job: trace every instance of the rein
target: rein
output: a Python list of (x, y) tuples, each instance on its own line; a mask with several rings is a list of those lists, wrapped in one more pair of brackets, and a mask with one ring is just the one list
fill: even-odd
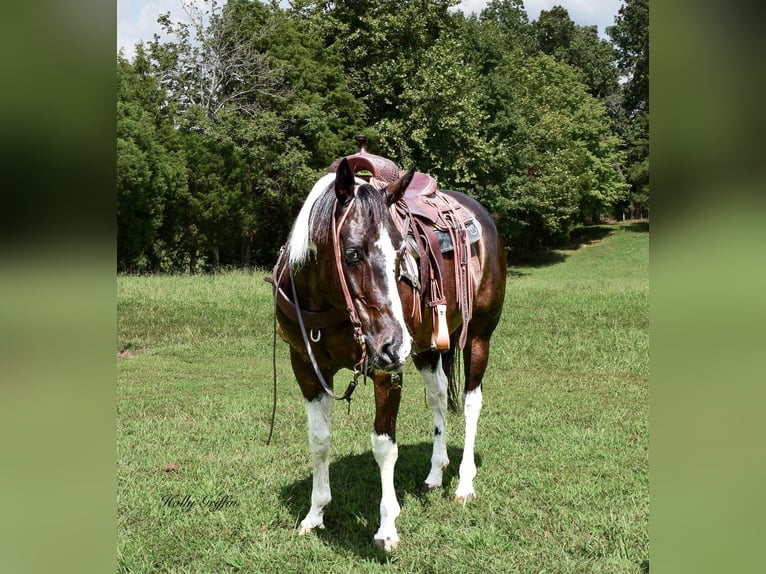
[[(309, 338), (303, 319), (297, 296), (297, 292), (295, 286), (293, 273), (289, 272), (293, 296), (297, 312), (297, 316), (299, 325), (305, 346), (316, 375), (324, 391), (334, 400), (346, 400), (350, 405), (351, 396), (356, 387), (358, 377), (360, 373), (359, 366), (366, 366), (366, 347), (362, 345), (362, 358), (359, 363), (355, 366), (354, 377), (350, 383), (342, 396), (338, 397), (329, 386), (322, 374), (313, 352)], [(366, 376), (366, 367), (365, 369), (365, 378)]]
[(277, 400), (277, 369), (276, 356), (277, 334), (277, 312), (279, 286), (283, 277), (287, 267), (283, 268), (281, 272), (277, 278), (277, 270), (284, 254), (284, 246), (281, 250), (271, 278), (266, 277), (266, 281), (273, 283), (274, 293), (273, 324), (273, 339), (272, 360), (273, 382), (273, 400), (269, 434), (266, 443), (267, 447), (270, 443), (273, 433), (275, 421)]

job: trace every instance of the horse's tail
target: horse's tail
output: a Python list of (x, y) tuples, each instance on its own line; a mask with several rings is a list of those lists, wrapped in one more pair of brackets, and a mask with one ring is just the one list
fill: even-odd
[(446, 375), (448, 383), (447, 387), (448, 395), (448, 409), (453, 412), (458, 412), (459, 402), (459, 381), (460, 359), (460, 353), (456, 353), (456, 347), (458, 343), (458, 338), (457, 331), (450, 336), (450, 346), (448, 350), (442, 353), (442, 367)]

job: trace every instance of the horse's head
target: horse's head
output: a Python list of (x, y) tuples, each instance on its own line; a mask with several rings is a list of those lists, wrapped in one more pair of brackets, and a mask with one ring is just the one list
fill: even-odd
[(348, 163), (344, 158), (337, 170), (334, 188), (337, 201), (334, 216), (337, 229), (332, 241), (336, 242), (334, 264), (340, 263), (339, 279), (346, 282), (349, 295), (359, 319), (372, 365), (379, 370), (400, 371), (411, 349), (411, 338), (404, 321), (402, 305), (397, 288), (397, 272), (404, 239), (392, 220), (388, 208), (400, 198), (411, 181), (413, 172), (409, 172), (381, 191), (368, 184), (358, 186)]

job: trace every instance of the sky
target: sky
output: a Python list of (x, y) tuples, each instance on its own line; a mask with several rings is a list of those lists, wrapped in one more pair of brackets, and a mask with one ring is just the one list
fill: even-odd
[[(154, 34), (161, 31), (156, 21), (159, 15), (169, 11), (174, 19), (183, 19), (183, 10), (181, 0), (117, 0), (117, 48), (123, 48), (126, 57), (131, 58), (134, 52), (134, 46), (140, 40), (150, 41)], [(549, 10), (556, 5), (562, 6), (568, 10), (571, 19), (578, 25), (597, 25), (600, 37), (607, 39), (605, 28), (613, 24), (623, 0), (525, 0), (524, 4), (530, 21), (537, 19), (541, 10)], [(463, 0), (457, 8), (468, 14), (474, 12), (479, 13), (487, 5), (487, 0)]]

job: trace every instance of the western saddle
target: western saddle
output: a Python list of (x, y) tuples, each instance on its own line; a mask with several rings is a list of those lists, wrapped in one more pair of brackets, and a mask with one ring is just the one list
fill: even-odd
[[(451, 196), (438, 190), (435, 178), (416, 171), (402, 199), (389, 208), (395, 223), (407, 241), (400, 269), (400, 277), (405, 278), (413, 290), (411, 315), (416, 329), (423, 321), (423, 309), (431, 309), (433, 328), (430, 349), (442, 351), (450, 348), (450, 338), (446, 318), (446, 301), (444, 289), (446, 254), (452, 253), (458, 306), (462, 316), (462, 328), (458, 344), (461, 349), (465, 346), (468, 326), (472, 311), (473, 295), (469, 269), (470, 259), (476, 254), (474, 245), (482, 235), (479, 222)], [(357, 177), (380, 189), (400, 178), (400, 170), (391, 160), (366, 152), (367, 136), (355, 136), (360, 152), (345, 157)], [(328, 172), (335, 172), (342, 158), (329, 167)]]

